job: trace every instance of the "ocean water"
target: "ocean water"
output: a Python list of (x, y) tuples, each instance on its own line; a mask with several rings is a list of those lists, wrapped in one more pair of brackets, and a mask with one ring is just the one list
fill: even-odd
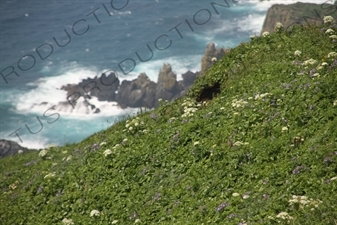
[[(240, 43), (249, 41), (249, 35), (260, 33), (267, 10), (272, 4), (279, 3), (290, 4), (298, 1), (267, 1), (261, 2), (257, 0), (244, 1), (220, 0), (116, 0), (68, 1), (0, 0), (0, 138), (12, 140), (25, 147), (38, 149), (50, 144), (61, 145), (80, 141), (94, 133), (109, 127), (119, 118), (127, 114), (134, 114), (138, 109), (120, 109), (115, 103), (98, 101), (94, 97), (90, 102), (102, 109), (100, 114), (88, 114), (83, 110), (70, 113), (64, 111), (60, 112), (50, 109), (52, 105), (67, 100), (66, 92), (59, 89), (64, 85), (77, 83), (86, 78), (98, 76), (107, 71), (116, 71), (120, 80), (132, 80), (142, 72), (146, 73), (150, 79), (156, 82), (158, 73), (164, 63), (169, 63), (180, 80), (182, 74), (188, 70), (199, 71), (201, 59), (208, 43), (214, 42), (217, 47), (232, 48)], [(307, 1), (302, 2), (323, 3), (327, 1)]]

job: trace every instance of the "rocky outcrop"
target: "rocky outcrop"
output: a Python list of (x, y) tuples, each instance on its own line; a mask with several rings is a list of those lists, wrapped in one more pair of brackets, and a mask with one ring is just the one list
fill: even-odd
[(17, 143), (13, 141), (2, 139), (0, 139), (0, 158), (3, 157), (4, 157), (17, 154), (19, 153), (19, 150), (22, 150), (22, 154), (30, 150), (26, 148), (21, 146)]
[(142, 72), (137, 79), (130, 81), (124, 80), (118, 89), (118, 93), (116, 97), (116, 100), (119, 106), (123, 108), (130, 107), (147, 107), (152, 108), (154, 104), (155, 100), (156, 88), (156, 83), (150, 80), (146, 74)]
[(201, 61), (201, 72), (199, 73), (204, 74), (213, 64), (212, 59), (215, 58), (217, 59), (215, 60), (220, 60), (225, 54), (229, 53), (230, 50), (228, 49), (220, 48), (216, 49), (214, 43), (209, 43), (206, 48), (205, 54), (204, 55)]
[(335, 13), (335, 9), (333, 5), (326, 3), (324, 5), (322, 4), (304, 3), (298, 2), (297, 3), (288, 5), (278, 4), (273, 5), (267, 12), (262, 29), (261, 34), (266, 31), (270, 33), (274, 32), (274, 29), (277, 22), (281, 22), (286, 30), (289, 27), (293, 24), (312, 25), (321, 25), (323, 22), (324, 15), (331, 15), (336, 19), (337, 17)]

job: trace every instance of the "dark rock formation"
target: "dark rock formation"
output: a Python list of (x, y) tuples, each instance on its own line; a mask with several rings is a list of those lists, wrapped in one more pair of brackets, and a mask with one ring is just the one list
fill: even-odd
[(276, 4), (269, 8), (262, 28), (261, 34), (266, 31), (270, 33), (274, 32), (274, 29), (277, 22), (281, 22), (286, 30), (289, 27), (293, 24), (312, 25), (321, 25), (323, 22), (324, 15), (329, 15), (333, 16), (336, 20), (337, 17), (335, 13), (335, 8), (332, 4), (324, 3), (324, 7), (322, 4), (304, 3), (297, 2), (297, 3), (288, 5)]
[(152, 81), (151, 81), (145, 73), (143, 73), (139, 75), (137, 79), (130, 81), (124, 80), (120, 86), (116, 97), (116, 101), (117, 101), (119, 106), (123, 108), (130, 107), (153, 107), (155, 101), (156, 85), (157, 84)]
[(66, 86), (61, 87), (61, 89), (67, 91), (67, 98), (70, 100), (76, 100), (80, 96), (90, 99), (92, 95), (96, 97), (101, 101), (115, 101), (116, 93), (118, 89), (120, 81), (119, 80), (115, 73), (111, 73), (107, 75), (103, 73), (98, 79), (97, 75), (95, 78), (88, 78), (83, 80), (78, 84), (69, 84)]
[(29, 149), (26, 148), (21, 146), (15, 142), (13, 141), (2, 139), (0, 139), (0, 158), (3, 157), (9, 156), (11, 155), (18, 154), (19, 150), (22, 150), (23, 152), (24, 153), (28, 151)]
[(218, 60), (220, 60), (225, 54), (226, 53), (230, 51), (223, 48), (216, 49), (214, 43), (211, 43), (207, 45), (205, 53), (201, 61), (201, 74), (204, 74), (206, 70), (208, 70), (212, 65), (213, 64), (212, 59), (214, 57)]

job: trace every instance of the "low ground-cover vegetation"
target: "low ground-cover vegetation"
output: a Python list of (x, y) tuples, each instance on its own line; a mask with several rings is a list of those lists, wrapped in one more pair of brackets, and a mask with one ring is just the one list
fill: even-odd
[(0, 159), (0, 224), (7, 224), (221, 224), (337, 224), (337, 218), (337, 71), (337, 43), (336, 28), (328, 20), (322, 27), (296, 27), (285, 32), (279, 24), (278, 31), (272, 34), (265, 33), (260, 37), (252, 37), (251, 43), (242, 43), (223, 58), (217, 60), (209, 71), (203, 76), (198, 78), (187, 96), (171, 103), (163, 102), (159, 108), (118, 122), (108, 129), (95, 134), (79, 143), (52, 147), (42, 150)]

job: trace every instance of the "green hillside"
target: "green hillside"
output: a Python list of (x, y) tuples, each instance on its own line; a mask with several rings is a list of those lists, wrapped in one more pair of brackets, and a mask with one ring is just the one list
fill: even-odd
[(93, 224), (209, 224), (316, 224), (337, 224), (337, 54), (336, 29), (327, 23), (320, 27), (295, 27), (290, 31), (281, 31), (253, 38), (250, 43), (242, 43), (216, 62), (204, 76), (198, 78), (187, 96), (170, 103), (164, 102), (155, 110), (119, 121), (108, 129), (95, 134), (79, 143), (11, 156), (0, 160), (0, 224), (6, 225)]

